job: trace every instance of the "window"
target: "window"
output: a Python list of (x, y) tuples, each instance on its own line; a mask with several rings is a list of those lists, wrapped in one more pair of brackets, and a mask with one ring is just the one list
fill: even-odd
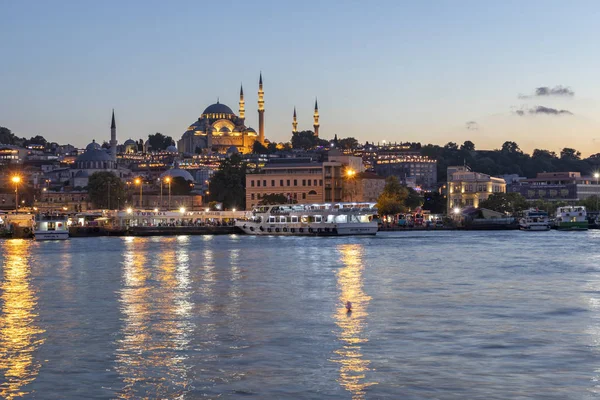
[(280, 180), (280, 186), (282, 186), (283, 188), (284, 184), (284, 180)]
[(255, 198), (255, 196), (253, 192), (251, 195), (251, 200), (254, 200)]
[(251, 180), (250, 184), (251, 182), (251, 187), (254, 187), (255, 185), (255, 184), (254, 180)]
[(311, 181), (309, 178), (307, 184), (308, 182), (308, 186), (311, 186)]
[(323, 179), (319, 180), (319, 186), (323, 186), (323, 180), (321, 180)]
[(290, 185), (290, 181), (288, 178), (287, 183), (288, 188)]
[(257, 187), (260, 187), (261, 185), (261, 181), (259, 180), (257, 180)]
[(306, 193), (302, 193), (302, 199), (306, 199)]
[(266, 187), (267, 185), (267, 181), (265, 180), (263, 180), (263, 186)]
[(318, 193), (314, 190), (312, 190), (307, 193), (310, 195), (315, 195)]
[(274, 187), (275, 185), (275, 180), (271, 180), (271, 186)]
[(294, 186), (297, 186), (297, 181), (295, 178), (293, 182)]
[(302, 181), (302, 186), (306, 186), (306, 181), (304, 178)]
[(314, 179), (314, 186), (317, 186), (317, 179)]

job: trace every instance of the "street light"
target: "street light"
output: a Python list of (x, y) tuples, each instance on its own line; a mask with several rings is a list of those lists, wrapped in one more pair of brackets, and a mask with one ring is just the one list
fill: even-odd
[(134, 182), (135, 182), (135, 184), (140, 186), (140, 209), (143, 209), (142, 202), (143, 191), (142, 193), (143, 187), (142, 181), (140, 178), (136, 178)]
[(21, 181), (21, 177), (16, 175), (11, 178), (11, 179), (14, 184), (15, 184), (15, 212), (18, 212), (18, 185)]
[(598, 193), (598, 182), (600, 177), (600, 173), (597, 172), (593, 174), (596, 179), (596, 186), (597, 184), (596, 191), (597, 191), (596, 198), (596, 211), (598, 211), (598, 202), (599, 198)]
[(179, 213), (183, 213), (181, 214), (185, 213), (185, 208), (184, 207), (180, 207), (179, 211), (181, 212)]
[[(348, 168), (346, 171), (346, 175), (348, 179), (348, 183), (350, 186), (350, 180), (351, 180), (355, 177), (356, 173), (356, 171), (352, 169)], [(352, 203), (353, 199), (354, 186), (352, 181), (352, 187), (350, 190), (350, 200)]]
[(168, 189), (169, 187), (168, 194), (168, 210), (170, 210), (171, 198), (171, 181), (172, 181), (171, 177), (166, 177), (165, 180), (168, 184)]

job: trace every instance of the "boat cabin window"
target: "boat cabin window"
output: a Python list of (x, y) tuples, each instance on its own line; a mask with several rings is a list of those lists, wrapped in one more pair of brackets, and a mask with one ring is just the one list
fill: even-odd
[(286, 218), (285, 216), (281, 216), (280, 218), (279, 216), (279, 221), (280, 223), (284, 223), (286, 222)]
[(269, 223), (274, 223), (276, 218), (274, 216), (270, 216), (268, 220)]
[(318, 223), (322, 222), (322, 216), (318, 215), (319, 216), (315, 216), (315, 222), (319, 222)]
[(291, 222), (293, 223), (297, 223), (298, 221), (298, 217), (296, 216), (292, 216), (291, 218)]

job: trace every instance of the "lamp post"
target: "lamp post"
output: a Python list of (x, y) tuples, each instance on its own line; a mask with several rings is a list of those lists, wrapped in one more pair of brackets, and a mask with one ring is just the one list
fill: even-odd
[(162, 211), (163, 205), (163, 181), (160, 177), (159, 179), (160, 183), (160, 208)]
[(168, 186), (168, 210), (170, 210), (171, 198), (171, 177), (166, 177), (165, 180), (167, 182)]
[[(352, 169), (347, 169), (346, 171), (346, 175), (348, 179), (348, 184), (350, 185), (351, 180), (355, 177), (356, 173), (356, 171)], [(353, 199), (353, 195), (354, 189), (353, 180), (352, 183), (352, 187), (350, 190), (350, 200), (352, 203)]]
[(15, 212), (18, 213), (18, 185), (21, 181), (21, 177), (16, 175), (11, 178), (12, 181), (15, 185)]
[(598, 184), (600, 176), (600, 173), (597, 172), (593, 174), (596, 179), (596, 186), (597, 184), (596, 191), (596, 211), (599, 211), (598, 208), (599, 195), (598, 190)]
[(140, 178), (136, 178), (135, 180), (135, 184), (140, 186), (140, 209), (143, 209), (142, 202), (143, 191), (142, 193), (143, 187), (142, 181)]

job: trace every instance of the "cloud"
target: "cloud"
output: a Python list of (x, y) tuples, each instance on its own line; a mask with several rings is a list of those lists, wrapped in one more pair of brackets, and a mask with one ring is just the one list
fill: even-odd
[(559, 85), (552, 88), (548, 87), (539, 87), (535, 89), (533, 95), (527, 95), (519, 94), (517, 98), (523, 99), (527, 99), (535, 97), (557, 96), (560, 97), (573, 97), (576, 93), (570, 88)]
[(478, 130), (479, 128), (479, 126), (477, 122), (475, 121), (469, 121), (467, 122), (466, 122), (465, 126), (467, 130)]
[(563, 115), (573, 115), (573, 113), (567, 110), (562, 109), (562, 110), (557, 109), (543, 106), (538, 106), (528, 109), (519, 109), (514, 112), (519, 116), (525, 116), (527, 113), (533, 115), (543, 114), (544, 115), (554, 115), (558, 116)]

